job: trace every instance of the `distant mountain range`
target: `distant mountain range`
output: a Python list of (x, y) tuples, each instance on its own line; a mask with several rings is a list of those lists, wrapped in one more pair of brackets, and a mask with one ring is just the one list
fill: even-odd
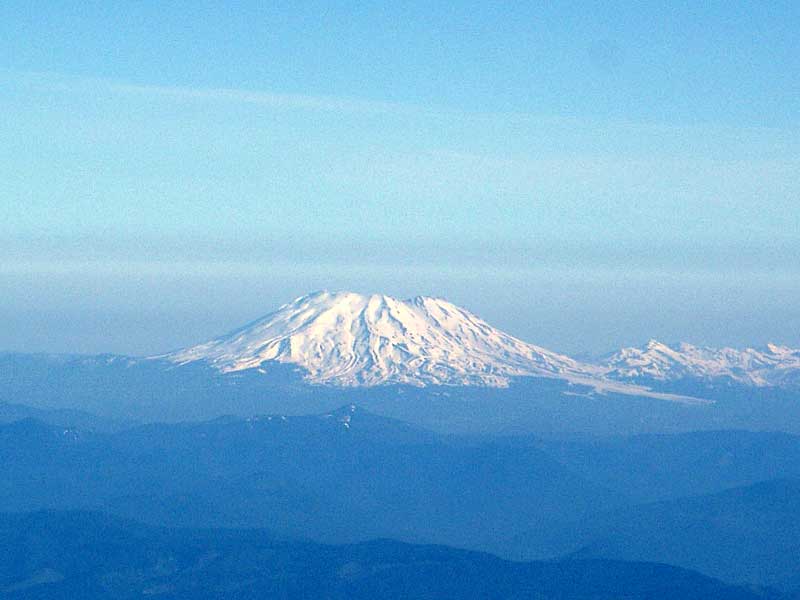
[(800, 385), (800, 350), (770, 345), (765, 350), (746, 350), (700, 348), (686, 344), (673, 348), (653, 340), (643, 348), (626, 348), (592, 365), (523, 341), (498, 330), (465, 309), (441, 299), (425, 297), (402, 300), (383, 295), (319, 292), (296, 299), (270, 314), (218, 339), (155, 358), (181, 364), (204, 362), (224, 373), (263, 368), (270, 363), (289, 364), (301, 368), (308, 383), (349, 387), (397, 384), (420, 386), (437, 385), (506, 387), (514, 377), (540, 377), (557, 379), (603, 391), (635, 395), (653, 395), (652, 391), (635, 384), (685, 379), (726, 380), (750, 386)]
[(348, 545), (330, 546), (304, 541), (283, 541), (262, 530), (198, 530), (154, 528), (92, 512), (50, 511), (0, 516), (0, 595), (10, 600), (113, 600), (154, 597), (173, 600), (290, 598), (300, 600), (446, 599), (569, 600), (674, 600), (792, 600), (772, 592), (733, 586), (689, 570), (662, 564), (593, 559), (519, 563), (502, 560), (490, 555), (439, 546), (418, 546), (383, 540)]
[[(296, 416), (224, 417), (201, 423), (151, 424), (107, 433), (25, 419), (0, 426), (0, 513), (68, 509), (97, 510), (157, 526), (188, 528), (263, 528), (271, 532), (205, 533), (242, 549), (259, 539), (276, 551), (280, 540), (314, 540), (313, 553), (325, 552), (317, 543), (353, 543), (381, 537), (416, 543), (434, 543), (492, 552), (504, 557), (529, 560), (572, 557), (661, 562), (692, 569), (731, 583), (775, 586), (786, 592), (798, 591), (795, 575), (800, 569), (800, 436), (733, 431), (556, 441), (535, 436), (444, 436), (349, 405), (319, 415)], [(146, 589), (158, 585), (159, 552), (142, 564), (132, 542), (162, 535), (150, 529), (124, 543), (128, 525), (121, 523), (123, 538), (78, 519), (78, 523), (22, 518), (9, 532), (0, 517), (0, 592), (38, 587), (42, 597), (53, 597), (45, 586), (83, 576), (82, 551), (97, 542), (121, 563), (100, 563), (92, 577), (112, 576), (122, 566), (148, 568), (127, 583), (147, 580)], [(196, 532), (170, 552), (182, 566), (164, 575), (163, 584), (180, 585), (171, 575), (190, 577), (201, 556), (222, 553), (216, 545), (194, 555)], [(343, 560), (332, 572), (354, 559), (343, 549)], [(219, 576), (239, 577), (226, 566)], [(457, 558), (458, 551), (443, 549), (441, 554)], [(73, 561), (58, 559), (64, 551)], [(187, 550), (188, 563), (178, 559)]]
[[(782, 346), (739, 350), (650, 343), (642, 348), (627, 348), (594, 362), (577, 360), (522, 341), (496, 329), (469, 312), (443, 300), (424, 297), (403, 301), (384, 296), (321, 292), (300, 298), (232, 333), (203, 344), (154, 357), (0, 354), (0, 596), (12, 598), (255, 597), (638, 598), (800, 598), (800, 435), (800, 352)], [(409, 545), (430, 543), (494, 553), (503, 558), (548, 562), (513, 563), (488, 555), (449, 548)]]
[(725, 380), (751, 386), (796, 386), (800, 384), (800, 350), (771, 344), (760, 350), (749, 348), (741, 350), (730, 348), (715, 349), (683, 343), (674, 348), (652, 339), (644, 348), (626, 348), (606, 358), (602, 363), (606, 376), (626, 381), (665, 381), (686, 379)]
[(336, 542), (385, 537), (477, 547), (497, 537), (497, 531), (512, 531), (555, 515), (580, 515), (597, 508), (619, 506), (624, 499), (618, 494), (575, 474), (532, 444), (507, 446), (488, 441), (455, 440), (348, 405), (327, 413), (310, 416), (273, 415), (247, 419), (226, 417), (203, 423), (149, 424), (114, 433), (102, 433), (27, 419), (0, 426), (0, 461), (5, 467), (0, 483), (0, 512), (64, 507), (98, 509), (154, 523), (181, 526), (265, 527), (284, 535)]
[(800, 566), (796, 558), (800, 553), (800, 523), (796, 516), (800, 501), (800, 480), (773, 480), (708, 495), (684, 498), (624, 509), (592, 516), (591, 523), (585, 523), (582, 531), (584, 547), (571, 556), (659, 562), (665, 562), (697, 570), (733, 583), (768, 582), (774, 586), (789, 587)]
[[(320, 292), (296, 299), (267, 316), (222, 337), (188, 348), (152, 357), (25, 354), (0, 353), (0, 403), (13, 413), (12, 405), (85, 411), (112, 421), (180, 421), (212, 418), (225, 414), (244, 416), (261, 413), (306, 414), (330, 410), (351, 401), (376, 412), (442, 431), (506, 431), (628, 433), (741, 428), (800, 432), (800, 351), (773, 345), (761, 350), (706, 349), (683, 344), (672, 348), (654, 341), (641, 349), (627, 348), (596, 362), (578, 360), (523, 341), (496, 329), (468, 311), (441, 299), (422, 297), (402, 301), (387, 296)], [(97, 424), (100, 429), (113, 429), (113, 423)]]

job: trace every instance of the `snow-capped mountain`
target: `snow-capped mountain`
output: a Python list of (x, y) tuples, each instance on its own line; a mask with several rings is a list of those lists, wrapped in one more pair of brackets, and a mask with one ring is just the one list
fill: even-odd
[(179, 365), (203, 361), (223, 373), (264, 369), (271, 363), (296, 366), (308, 383), (347, 387), (366, 387), (391, 384), (507, 387), (514, 377), (539, 377), (557, 379), (609, 392), (683, 400), (688, 398), (652, 391), (660, 383), (690, 378), (710, 381), (722, 378), (749, 386), (800, 385), (800, 351), (770, 344), (765, 350), (715, 349), (682, 344), (674, 348), (653, 340), (642, 348), (624, 348), (598, 364), (583, 362), (520, 340), (495, 328), (468, 311), (440, 298), (423, 297), (401, 300), (387, 296), (325, 291), (299, 297), (276, 311), (220, 338), (155, 358)]
[(800, 382), (800, 350), (770, 344), (763, 350), (749, 348), (743, 349), (698, 347), (684, 342), (674, 348), (652, 339), (644, 348), (625, 348), (609, 357), (604, 363), (608, 376), (620, 380), (645, 380), (668, 381), (690, 378), (708, 380), (725, 379), (749, 386), (774, 386)]
[(180, 364), (203, 360), (225, 373), (255, 368), (272, 361), (296, 365), (306, 371), (308, 382), (341, 386), (372, 386), (390, 383), (416, 385), (469, 385), (506, 386), (514, 376), (538, 376), (580, 381), (597, 378), (604, 370), (527, 343), (494, 328), (470, 312), (444, 300), (428, 297), (400, 300), (384, 295), (320, 292), (298, 298), (266, 316), (218, 339), (161, 357)]

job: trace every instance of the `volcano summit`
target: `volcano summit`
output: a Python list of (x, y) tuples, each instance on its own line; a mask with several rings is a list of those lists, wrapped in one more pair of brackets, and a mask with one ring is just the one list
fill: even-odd
[(317, 292), (294, 300), (270, 314), (220, 338), (161, 357), (180, 364), (203, 360), (225, 373), (255, 368), (272, 361), (303, 367), (309, 382), (347, 387), (401, 384), (420, 386), (435, 385), (475, 385), (505, 387), (513, 376), (531, 376), (581, 380), (594, 378), (601, 373), (601, 369), (522, 341), (495, 328), (468, 311), (444, 300), (428, 297), (400, 300), (384, 295), (363, 295), (347, 292)]

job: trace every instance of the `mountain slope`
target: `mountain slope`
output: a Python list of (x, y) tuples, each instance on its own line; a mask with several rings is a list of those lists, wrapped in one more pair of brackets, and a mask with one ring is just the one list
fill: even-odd
[(433, 385), (507, 387), (513, 378), (532, 377), (556, 379), (606, 392), (653, 397), (667, 400), (698, 402), (697, 398), (653, 392), (644, 387), (620, 382), (604, 377), (605, 367), (581, 363), (571, 358), (522, 341), (491, 326), (468, 311), (442, 299), (419, 297), (409, 300), (400, 300), (383, 295), (363, 295), (347, 292), (332, 293), (324, 291), (301, 297), (266, 316), (220, 338), (186, 349), (151, 358), (183, 365), (193, 363), (208, 364), (224, 374), (261, 368), (271, 365), (293, 365), (302, 370), (308, 383), (344, 387), (366, 387), (395, 384), (423, 387)]
[(341, 410), (316, 416), (296, 417), (224, 418), (204, 423), (152, 424), (113, 434), (86, 434), (29, 421), (0, 426), (0, 462), (5, 468), (0, 483), (0, 512), (47, 508), (94, 508), (157, 524), (184, 526), (264, 527), (295, 536), (333, 542), (354, 541), (378, 537), (442, 543), (479, 548), (508, 533), (555, 516), (577, 516), (599, 507), (620, 506), (619, 495), (575, 475), (536, 447), (509, 448), (490, 442), (468, 445), (348, 406)]
[(772, 344), (761, 350), (750, 348), (743, 349), (698, 347), (682, 342), (676, 349), (652, 339), (644, 348), (624, 348), (604, 361), (609, 376), (622, 380), (646, 380), (667, 381), (693, 378), (707, 380), (723, 379), (749, 386), (768, 386), (800, 383), (800, 351)]
[(20, 404), (4, 402), (0, 401), (0, 423), (10, 423), (26, 419), (32, 419), (46, 423), (61, 426), (65, 428), (79, 428), (83, 430), (110, 431), (122, 430), (132, 424), (121, 420), (104, 419), (83, 411), (64, 409), (39, 409)]
[(169, 359), (180, 364), (201, 360), (209, 362), (225, 373), (256, 368), (267, 362), (291, 363), (306, 369), (309, 382), (345, 386), (370, 386), (391, 383), (418, 385), (472, 385), (505, 386), (512, 376), (530, 376), (593, 377), (599, 368), (581, 364), (570, 358), (521, 341), (492, 327), (474, 315), (444, 300), (422, 297), (404, 301), (381, 295), (319, 292), (298, 299), (281, 307), (275, 312), (219, 339), (168, 355)]
[[(599, 512), (569, 526), (560, 526), (553, 538), (561, 539), (564, 549), (572, 545), (574, 557), (661, 562), (695, 570), (729, 582), (775, 586), (781, 585), (800, 571), (800, 480), (781, 479), (768, 481), (715, 493), (616, 509), (609, 512)], [(525, 548), (526, 538), (533, 541), (540, 537), (540, 532), (536, 531), (516, 539), (520, 548)]]
[(641, 503), (714, 493), (763, 481), (782, 478), (800, 478), (800, 436), (774, 432), (728, 431), (701, 431), (668, 435), (640, 435), (625, 437), (619, 436), (594, 440), (537, 440), (537, 445), (572, 471), (598, 484), (624, 493), (632, 502)]
[(668, 599), (705, 600), (755, 600), (764, 596), (685, 570), (665, 565), (597, 560), (520, 563), (504, 561), (490, 555), (434, 546), (415, 546), (384, 540), (345, 546), (326, 546), (305, 542), (281, 542), (263, 531), (222, 530), (212, 531), (154, 529), (95, 513), (73, 512), (42, 512), (22, 515), (0, 515), (0, 596), (15, 600), (82, 598), (88, 600), (140, 598), (197, 599), (238, 598), (337, 599), (412, 598), (443, 599), (534, 598), (542, 600)]

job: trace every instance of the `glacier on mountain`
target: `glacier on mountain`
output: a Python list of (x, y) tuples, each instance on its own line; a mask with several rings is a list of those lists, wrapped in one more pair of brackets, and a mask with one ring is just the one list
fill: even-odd
[(507, 387), (515, 377), (539, 377), (561, 380), (601, 391), (685, 401), (689, 398), (651, 391), (649, 384), (689, 378), (709, 380), (724, 378), (747, 386), (800, 385), (800, 351), (773, 344), (762, 350), (715, 349), (682, 344), (674, 348), (653, 340), (642, 348), (625, 348), (596, 364), (578, 360), (523, 341), (493, 327), (470, 312), (442, 299), (421, 296), (404, 301), (384, 295), (321, 291), (298, 298), (266, 316), (217, 339), (155, 358), (181, 365), (201, 361), (224, 373), (253, 369), (264, 374), (268, 362), (299, 367), (308, 383), (346, 387), (365, 387), (394, 384), (424, 387), (430, 385)]
[(512, 376), (529, 376), (590, 378), (599, 375), (602, 369), (524, 342), (492, 327), (475, 315), (444, 300), (428, 297), (400, 300), (384, 295), (364, 295), (347, 292), (318, 292), (295, 299), (271, 314), (218, 339), (167, 355), (168, 360), (181, 364), (203, 359), (224, 373), (254, 368), (271, 361), (298, 365), (306, 370), (309, 382), (345, 386), (371, 386), (389, 383), (416, 385), (473, 385), (506, 386)]
[(724, 379), (745, 385), (762, 387), (796, 383), (800, 382), (800, 351), (772, 344), (761, 350), (750, 348), (743, 349), (698, 347), (687, 343), (681, 343), (674, 348), (652, 339), (644, 348), (624, 348), (603, 361), (608, 376), (622, 381), (639, 380), (671, 381), (689, 378), (709, 380)]

